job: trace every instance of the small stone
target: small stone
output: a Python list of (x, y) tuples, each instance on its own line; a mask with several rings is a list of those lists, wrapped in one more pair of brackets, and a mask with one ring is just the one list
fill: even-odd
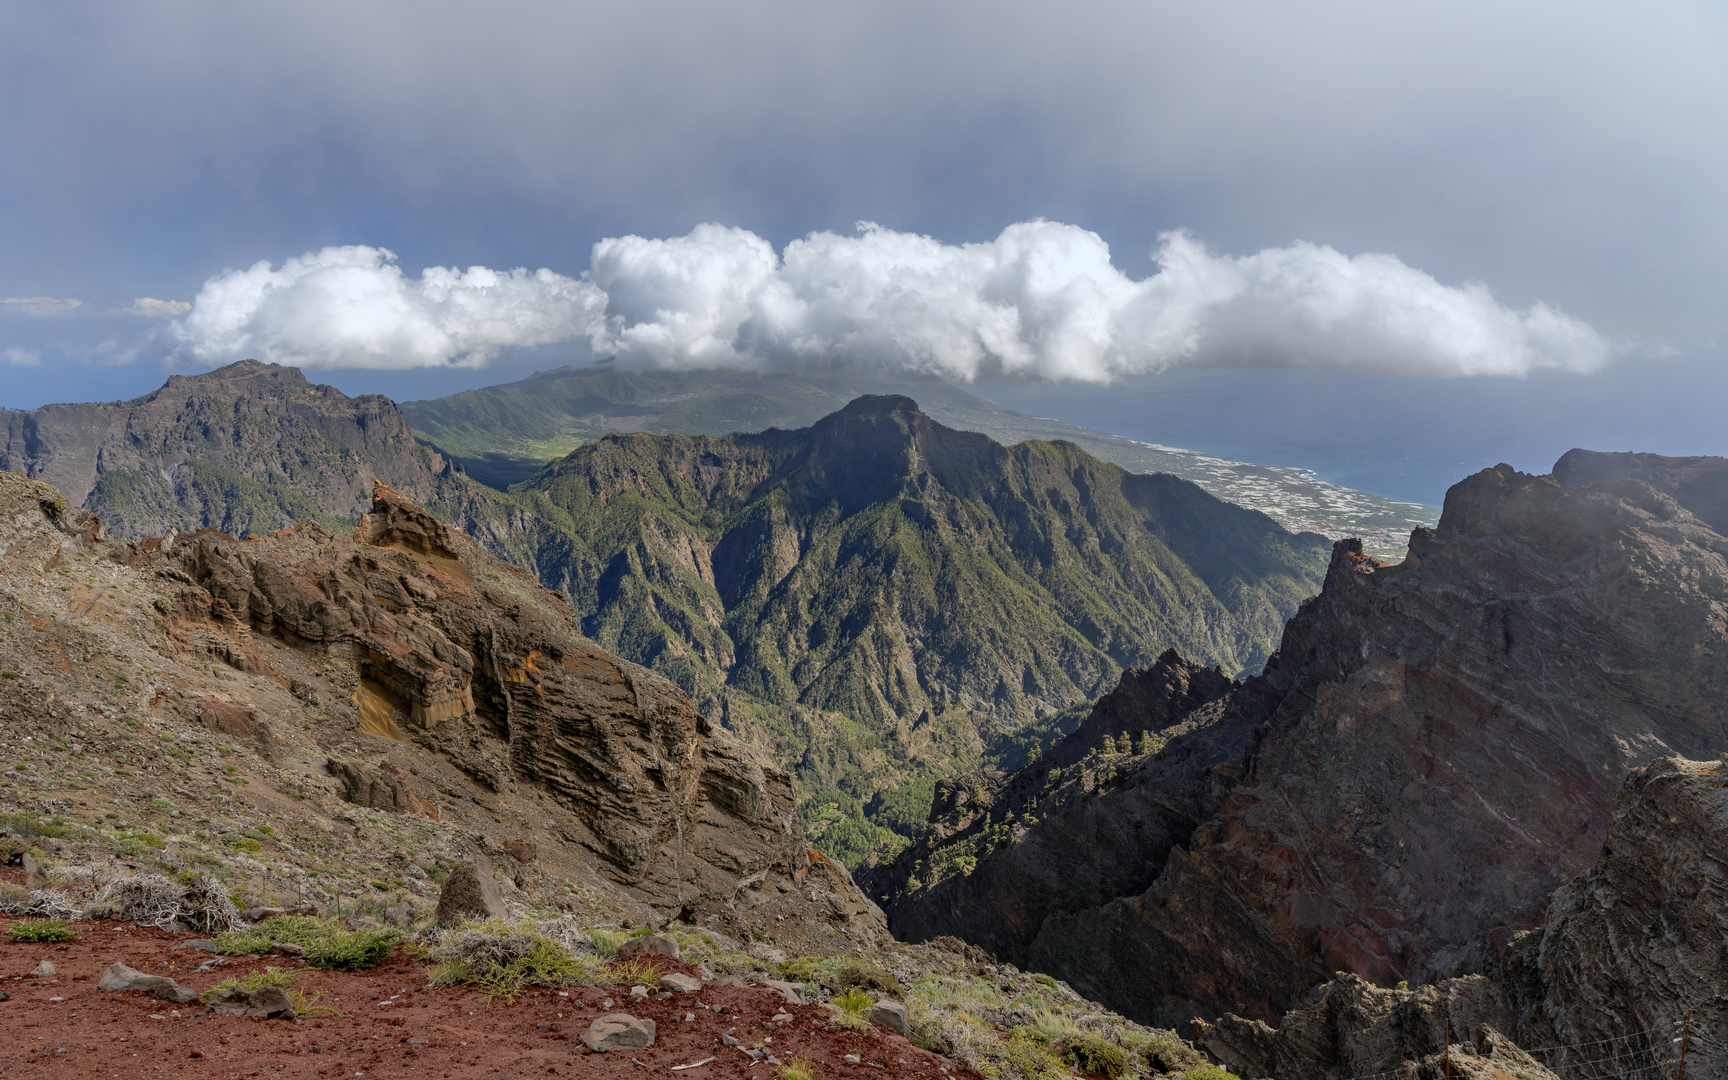
[(794, 1017), (790, 1014), (785, 1012), (781, 1012), (774, 1015), (771, 1019), (774, 1023), (779, 1024), (790, 1022)]
[(646, 985), (636, 985), (631, 987), (629, 993), (631, 998), (636, 999), (647, 999), (649, 995)]
[(286, 910), (278, 907), (261, 907), (253, 907), (244, 912), (244, 916), (248, 922), (261, 922), (267, 919), (281, 916), (286, 914)]
[(595, 1052), (604, 1053), (614, 1049), (643, 1049), (653, 1045), (656, 1035), (656, 1026), (653, 1020), (636, 1018), (626, 1013), (619, 1012), (602, 1015), (591, 1022), (589, 1029), (580, 1036), (579, 1040)]
[(722, 1041), (725, 1046), (739, 1046), (740, 1042), (737, 1038), (729, 1034), (727, 1034), (722, 1036)]
[(54, 964), (45, 959), (40, 962), (30, 973), (31, 976), (41, 978), (50, 978), (57, 975), (57, 969)]
[(305, 955), (305, 948), (297, 944), (285, 942), (279, 942), (271, 945), (269, 952), (272, 955), (295, 957), (301, 957)]
[(648, 935), (628, 940), (617, 949), (617, 956), (622, 957), (637, 955), (663, 955), (675, 960), (681, 960), (681, 951), (676, 941), (668, 937), (657, 935)]
[(692, 1012), (686, 1012), (684, 1015), (684, 1022), (694, 1022), (695, 1018), (695, 1014)]
[(861, 1064), (862, 1059), (860, 1055), (852, 1054), (848, 1054), (843, 1056), (843, 1059), (846, 1063), (854, 1065)]
[(693, 992), (701, 988), (701, 983), (696, 977), (674, 972), (661, 976), (660, 982), (663, 986), (678, 992)]
[(296, 1016), (295, 1007), (280, 987), (266, 987), (252, 992), (236, 989), (217, 991), (210, 996), (208, 1003), (210, 1011), (218, 1014), (291, 1020)]
[(910, 1019), (908, 1010), (903, 1004), (887, 999), (881, 999), (867, 1013), (870, 1020), (901, 1035), (910, 1036)]
[(604, 998), (601, 1003), (601, 1007), (608, 1010), (612, 1009), (615, 1003), (613, 999), (609, 998)]
[(134, 990), (154, 992), (158, 997), (178, 1003), (186, 1003), (197, 999), (199, 995), (196, 991), (180, 986), (172, 979), (164, 976), (149, 975), (117, 962), (104, 969), (97, 989), (115, 991)]

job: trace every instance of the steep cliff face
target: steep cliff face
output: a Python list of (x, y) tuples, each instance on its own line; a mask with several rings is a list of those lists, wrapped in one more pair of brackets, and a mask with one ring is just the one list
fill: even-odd
[[(487, 857), (540, 906), (564, 906), (576, 896), (638, 918), (682, 918), (746, 935), (768, 933), (789, 945), (865, 946), (882, 937), (882, 918), (841, 869), (807, 849), (787, 774), (699, 714), (676, 685), (585, 640), (569, 604), (382, 484), (352, 538), (313, 523), (242, 541), (211, 530), (127, 544), (108, 541), (96, 517), (71, 508), (49, 487), (0, 472), (0, 734), (9, 740), (59, 734), (53, 749), (114, 743), (120, 769), (97, 762), (28, 778), (41, 805), (79, 806), (97, 767), (107, 770), (108, 793), (148, 817), (160, 808), (169, 845), (198, 843), (166, 793), (187, 801), (258, 802), (258, 817), (308, 850), (286, 848), (281, 860), (306, 866), (335, 858), (327, 873), (379, 873), (378, 859), (416, 866), (407, 835), (414, 832), (442, 858)], [(253, 782), (228, 794), (198, 758), (216, 739)], [(319, 832), (351, 831), (368, 853), (310, 854)], [(347, 887), (301, 880), (301, 895), (333, 900)], [(354, 819), (356, 805), (385, 812), (383, 818)]]
[[(1208, 759), (1193, 786), (1222, 788), (1215, 811), (1172, 847), (1150, 887), (1104, 904), (1050, 913), (1016, 956), (1131, 1014), (1171, 1022), (1229, 1010), (1272, 1021), (1336, 970), (1384, 985), (1480, 968), (1515, 933), (1539, 924), (1547, 895), (1597, 858), (1619, 783), (1628, 771), (1666, 754), (1713, 758), (1723, 751), (1728, 666), (1728, 543), (1668, 496), (1635, 479), (1566, 488), (1501, 466), (1453, 487), (1438, 529), (1415, 533), (1405, 562), (1392, 567), (1364, 558), (1349, 541), (1337, 545), (1323, 592), (1293, 618), (1267, 671), (1195, 717), (1197, 730), (1170, 741), (1154, 758), (1198, 750), (1203, 730), (1235, 731), (1202, 750)], [(914, 891), (891, 898), (891, 921), (964, 936), (986, 936), (1000, 917), (986, 900), (959, 891), (931, 903)], [(1072, 813), (1060, 812), (1030, 827), (1024, 843), (1050, 843), (1074, 827)]]
[(1569, 1076), (1675, 1075), (1684, 1038), (1687, 1075), (1717, 1076), (1728, 1066), (1728, 1006), (1720, 992), (1728, 980), (1728, 894), (1721, 863), (1728, 846), (1728, 783), (1720, 763), (1668, 758), (1631, 771), (1618, 793), (1606, 843), (1596, 864), (1551, 894), (1543, 927), (1514, 936), (1488, 972), (1412, 989), (1380, 988), (1350, 974), (1327, 983), (1282, 1017), (1276, 1028), (1229, 1013), (1214, 1024), (1196, 1020), (1189, 1031), (1209, 1052), (1244, 1077), (1302, 1080), (1395, 1072), (1414, 1063), (1434, 1070), (1450, 1035), (1454, 1066), (1487, 1048), (1514, 1076), (1545, 1075), (1530, 1066)]

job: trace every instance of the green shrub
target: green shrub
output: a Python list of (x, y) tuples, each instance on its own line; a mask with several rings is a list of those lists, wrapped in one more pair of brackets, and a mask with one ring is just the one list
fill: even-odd
[(1044, 973), (1035, 973), (1032, 977), (1035, 982), (1049, 989), (1054, 990), (1058, 989), (1058, 981), (1054, 977)]
[(512, 1002), (526, 987), (566, 985), (596, 975), (596, 962), (574, 955), (557, 942), (537, 933), (488, 934), (477, 932), (464, 935), (456, 944), (433, 954), (445, 959), (433, 972), (432, 981), (436, 987), (463, 984), (479, 986), (485, 990), (487, 1002), (500, 997)]
[(874, 1004), (874, 1000), (870, 995), (859, 989), (853, 988), (829, 1002), (836, 1010), (834, 1020), (841, 1026), (860, 1031), (867, 1029), (869, 1024), (866, 1014)]
[(1016, 1028), (1002, 1047), (1008, 1068), (1003, 1072), (1007, 1075), (1017, 1076), (1026, 1080), (1066, 1080), (1070, 1073), (1064, 1060), (1049, 1049), (1045, 1041), (1026, 1028)]
[(849, 960), (838, 971), (838, 981), (842, 987), (857, 987), (899, 999), (904, 999), (904, 989), (893, 975), (881, 967), (858, 960)]
[(1095, 1034), (1082, 1032), (1070, 1035), (1061, 1040), (1057, 1047), (1063, 1059), (1073, 1066), (1075, 1071), (1084, 1074), (1101, 1074), (1117, 1078), (1127, 1072), (1129, 1065), (1128, 1056), (1122, 1048)]
[(627, 936), (620, 932), (597, 929), (588, 931), (588, 937), (594, 948), (597, 955), (604, 959), (609, 960), (616, 956), (619, 947), (629, 940)]
[(275, 943), (297, 944), (305, 949), (304, 959), (310, 967), (350, 971), (373, 967), (388, 957), (404, 936), (397, 930), (372, 930), (348, 931), (340, 919), (300, 916), (276, 916), (246, 930), (225, 932), (216, 938), (220, 952), (231, 955), (264, 954)]
[(256, 853), (262, 851), (262, 845), (258, 840), (243, 836), (232, 840), (232, 846), (240, 850), (250, 853)]
[(1240, 1080), (1236, 1075), (1220, 1067), (1210, 1064), (1205, 1064), (1186, 1069), (1182, 1075), (1188, 1080)]
[(79, 936), (66, 919), (28, 919), (13, 921), (7, 929), (7, 940), (17, 943), (55, 943), (75, 940)]
[(392, 929), (379, 930), (362, 930), (320, 939), (307, 946), (304, 958), (308, 966), (332, 970), (353, 971), (374, 967), (388, 958), (404, 937), (400, 931)]

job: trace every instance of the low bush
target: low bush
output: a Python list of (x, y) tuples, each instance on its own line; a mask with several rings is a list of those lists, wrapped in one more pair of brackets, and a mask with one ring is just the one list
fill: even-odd
[(1065, 1037), (1053, 1046), (1077, 1073), (1092, 1075), (1102, 1074), (1112, 1077), (1120, 1077), (1129, 1070), (1129, 1060), (1127, 1053), (1120, 1047), (1097, 1035), (1082, 1031)]
[(340, 919), (299, 916), (276, 916), (248, 929), (220, 934), (216, 939), (221, 952), (231, 955), (264, 954), (275, 943), (286, 943), (302, 946), (307, 966), (323, 969), (351, 971), (374, 967), (388, 957), (403, 938), (403, 933), (395, 929), (350, 931)]
[(56, 943), (74, 940), (79, 936), (66, 919), (32, 919), (12, 921), (7, 931), (8, 940), (15, 943)]
[(594, 953), (578, 954), (547, 935), (532, 930), (500, 928), (468, 928), (430, 953), (439, 962), (432, 977), (433, 986), (474, 985), (485, 989), (487, 1002), (499, 997), (512, 1001), (528, 986), (562, 986), (590, 979), (602, 972), (602, 960)]
[(879, 966), (856, 960), (848, 960), (836, 974), (841, 987), (856, 987), (898, 999), (904, 999), (904, 990), (895, 976)]

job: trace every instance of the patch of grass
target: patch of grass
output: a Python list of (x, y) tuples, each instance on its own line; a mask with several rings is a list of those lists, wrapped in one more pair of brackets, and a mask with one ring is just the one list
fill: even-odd
[(588, 937), (597, 955), (604, 959), (609, 960), (616, 956), (619, 947), (629, 940), (627, 935), (621, 932), (598, 929), (588, 930)]
[(853, 988), (834, 998), (830, 1003), (835, 1009), (834, 1021), (840, 1026), (859, 1031), (867, 1030), (869, 1023), (866, 1013), (874, 1004), (874, 998), (861, 989)]
[(1240, 1080), (1236, 1075), (1218, 1066), (1210, 1064), (1205, 1064), (1187, 1069), (1181, 1074), (1188, 1080)]
[(629, 984), (643, 984), (652, 989), (658, 986), (660, 978), (665, 970), (666, 958), (643, 955), (634, 955), (620, 959), (614, 959), (606, 966), (605, 977), (620, 985)]
[(1058, 989), (1058, 981), (1054, 977), (1044, 973), (1036, 973), (1031, 976), (1035, 982), (1052, 990)]
[(7, 929), (7, 940), (16, 943), (55, 943), (76, 940), (79, 936), (66, 919), (29, 919), (13, 921)]
[(777, 1080), (818, 1080), (818, 1073), (813, 1062), (805, 1058), (795, 1057), (789, 1059), (781, 1064), (776, 1073)]
[(223, 980), (210, 990), (205, 992), (206, 999), (219, 992), (229, 990), (241, 990), (249, 993), (271, 987), (286, 988), (293, 985), (298, 976), (298, 972), (284, 971), (275, 967), (267, 967), (240, 977), (233, 977)]
[(233, 840), (231, 845), (235, 848), (250, 853), (256, 853), (261, 851), (263, 846), (258, 840), (243, 836)]

